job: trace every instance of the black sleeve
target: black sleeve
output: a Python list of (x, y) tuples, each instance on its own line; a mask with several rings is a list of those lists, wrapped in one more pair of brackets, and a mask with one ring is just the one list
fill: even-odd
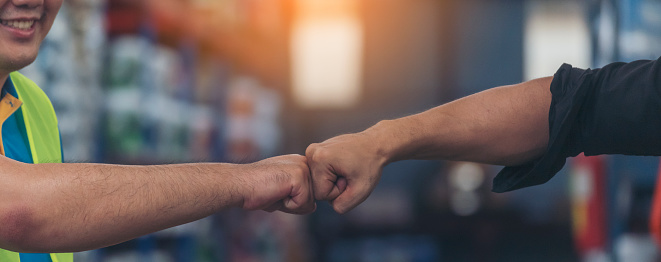
[(566, 158), (575, 156), (583, 152), (587, 155), (614, 154), (656, 156), (661, 155), (661, 60), (638, 60), (630, 63), (613, 63), (599, 69), (578, 69), (564, 63), (554, 76), (551, 86), (552, 100), (549, 112), (549, 142), (546, 153), (539, 158), (519, 166), (506, 167), (495, 177), (492, 191), (497, 192), (504, 192), (544, 183), (550, 179), (564, 166)]

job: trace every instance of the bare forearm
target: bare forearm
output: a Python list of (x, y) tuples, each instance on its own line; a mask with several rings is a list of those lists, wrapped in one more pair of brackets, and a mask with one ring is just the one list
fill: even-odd
[(362, 132), (337, 136), (320, 143), (311, 144), (305, 152), (313, 177), (314, 193), (317, 199), (330, 201), (334, 209), (341, 214), (348, 212), (366, 199), (375, 187), (380, 178), (384, 166), (391, 162), (408, 159), (436, 159), (459, 160), (505, 165), (517, 165), (540, 156), (544, 152), (549, 140), (549, 127), (548, 118), (551, 99), (550, 85), (553, 78), (549, 77), (514, 85), (495, 88), (445, 104), (418, 114), (398, 119), (383, 121)]
[(503, 165), (517, 165), (540, 156), (544, 151), (548, 142), (548, 114), (551, 101), (550, 85), (552, 78), (548, 77), (515, 85), (499, 87), (484, 91), (429, 110), (422, 113), (394, 120), (384, 121), (363, 132), (381, 142), (373, 144), (381, 146), (378, 150), (387, 158), (387, 162), (406, 159), (441, 159), (471, 161)]
[[(131, 166), (88, 164), (41, 164), (39, 165), (26, 165), (18, 168), (24, 175), (22, 198), (11, 202), (14, 207), (5, 207), (15, 211), (14, 217), (23, 221), (11, 224), (19, 235), (19, 241), (14, 242), (33, 249), (32, 252), (77, 251), (97, 248), (114, 244), (166, 228), (200, 219), (225, 208), (243, 205), (236, 182), (236, 165), (224, 164), (195, 164), (152, 166)], [(54, 241), (42, 241), (50, 238)]]

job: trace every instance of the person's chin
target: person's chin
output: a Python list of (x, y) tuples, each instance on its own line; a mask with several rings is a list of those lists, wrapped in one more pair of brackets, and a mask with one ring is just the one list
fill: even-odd
[(0, 71), (4, 71), (9, 72), (17, 71), (29, 65), (35, 61), (37, 56), (37, 52), (32, 52), (28, 53), (25, 53), (18, 56), (15, 56), (8, 59), (0, 59)]

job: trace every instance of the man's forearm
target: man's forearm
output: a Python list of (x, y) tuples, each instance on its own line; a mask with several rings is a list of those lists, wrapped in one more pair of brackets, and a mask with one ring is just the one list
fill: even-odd
[(374, 145), (379, 147), (376, 151), (386, 156), (388, 162), (406, 159), (441, 159), (471, 161), (502, 165), (517, 165), (540, 156), (545, 149), (548, 142), (548, 114), (551, 101), (550, 84), (553, 77), (548, 77), (530, 81), (515, 85), (498, 87), (475, 94), (429, 110), (422, 113), (394, 120), (383, 121), (363, 132), (375, 141)]
[(311, 144), (305, 152), (313, 175), (314, 193), (317, 199), (329, 200), (338, 213), (348, 212), (367, 198), (379, 181), (383, 167), (391, 162), (407, 159), (439, 159), (473, 161), (485, 163), (505, 165), (517, 165), (540, 156), (544, 151), (548, 143), (548, 117), (551, 100), (550, 85), (552, 79), (548, 77), (514, 85), (495, 88), (472, 95), (418, 114), (394, 120), (383, 121), (360, 133), (341, 135), (316, 144)]
[(2, 210), (5, 217), (1, 218), (4, 227), (13, 229), (9, 236), (5, 235), (0, 239), (12, 241), (8, 245), (19, 244), (18, 249), (26, 247), (34, 249), (24, 251), (43, 252), (85, 250), (118, 243), (142, 235), (205, 217), (224, 208), (242, 205), (239, 190), (235, 183), (236, 165), (222, 164), (196, 164), (153, 166), (131, 166), (88, 164), (50, 164), (28, 165), (11, 161), (11, 165), (4, 164), (5, 180), (15, 179), (12, 190), (3, 193)]

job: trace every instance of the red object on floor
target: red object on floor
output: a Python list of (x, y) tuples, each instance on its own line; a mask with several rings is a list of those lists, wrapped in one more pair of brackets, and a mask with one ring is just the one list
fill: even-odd
[(650, 224), (650, 231), (658, 246), (661, 247), (661, 165), (657, 177), (656, 187), (655, 187), (649, 224)]
[(594, 250), (603, 250), (606, 248), (608, 228), (606, 208), (606, 171), (604, 156), (593, 156), (587, 157), (581, 154), (573, 159), (573, 163), (571, 169), (571, 185), (573, 229), (574, 240), (577, 250), (580, 254), (584, 254)]

